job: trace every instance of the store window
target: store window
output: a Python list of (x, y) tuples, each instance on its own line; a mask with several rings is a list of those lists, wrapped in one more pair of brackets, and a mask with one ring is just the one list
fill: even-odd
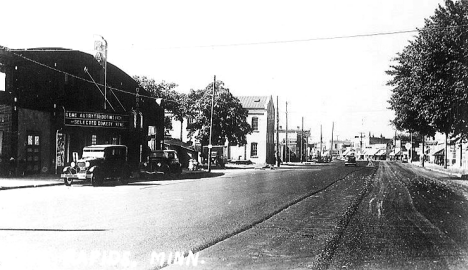
[(256, 157), (258, 153), (257, 148), (258, 148), (258, 144), (256, 143), (251, 143), (251, 157)]

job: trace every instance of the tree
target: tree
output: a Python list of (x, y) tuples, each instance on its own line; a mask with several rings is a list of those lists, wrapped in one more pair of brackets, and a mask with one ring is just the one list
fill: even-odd
[[(223, 81), (216, 81), (216, 88), (214, 101), (213, 114), (212, 144), (217, 145), (224, 145), (227, 139), (230, 145), (242, 145), (247, 143), (246, 139), (246, 135), (252, 133), (252, 128), (247, 122), (248, 111), (243, 108), (239, 100), (230, 93), (229, 89), (224, 87)], [(209, 141), (211, 112), (211, 103), (214, 83), (210, 83), (205, 89), (197, 90), (192, 89), (188, 95), (187, 102), (191, 117), (193, 118), (193, 122), (190, 126), (191, 130), (189, 136), (196, 135), (196, 138), (201, 141), (202, 145), (207, 145)]]
[(398, 63), (386, 72), (394, 78), (387, 84), (394, 87), (389, 101), (391, 109), (395, 111), (395, 118), (392, 122), (398, 130), (418, 131), (420, 134), (432, 136), (436, 132), (444, 133), (459, 141), (466, 140), (468, 136), (468, 67), (467, 62), (468, 54), (466, 25), (468, 25), (468, 0), (457, 1), (445, 0), (445, 7), (439, 6), (434, 15), (425, 20), (425, 26), (418, 33), (414, 41), (410, 42), (402, 52), (398, 54), (395, 60)]
[[(174, 90), (178, 85), (174, 83), (168, 83), (164, 81), (164, 80), (158, 83), (153, 79), (150, 79), (145, 76), (140, 77), (138, 76), (133, 76), (134, 80), (138, 82), (140, 86), (150, 93), (152, 97), (157, 98), (162, 98), (164, 101), (164, 109), (172, 113), (176, 120), (183, 122), (184, 117), (186, 117), (187, 113), (187, 99), (186, 94), (180, 93)], [(166, 129), (172, 129), (172, 120), (166, 116), (165, 118), (164, 125)]]

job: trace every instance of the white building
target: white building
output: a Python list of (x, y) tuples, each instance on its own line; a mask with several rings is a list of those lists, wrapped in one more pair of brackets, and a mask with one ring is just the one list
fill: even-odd
[(253, 130), (252, 134), (247, 135), (247, 144), (240, 146), (229, 146), (228, 158), (234, 161), (239, 160), (248, 160), (258, 164), (274, 164), (275, 160), (274, 136), (275, 124), (275, 110), (273, 101), (271, 96), (239, 96), (238, 98), (244, 108), (248, 110), (247, 122), (252, 126)]
[[(274, 136), (275, 120), (275, 110), (273, 101), (271, 96), (239, 96), (238, 98), (244, 108), (248, 110), (247, 122), (252, 126), (253, 132), (246, 136), (247, 144), (245, 145), (233, 146), (228, 147), (228, 156), (227, 158), (233, 161), (251, 161), (258, 164), (274, 164), (275, 160)], [(191, 140), (187, 138), (189, 130), (187, 130), (187, 125), (191, 123), (189, 118), (182, 122), (173, 120), (172, 123), (172, 129), (166, 132), (173, 138), (178, 139), (184, 142)]]

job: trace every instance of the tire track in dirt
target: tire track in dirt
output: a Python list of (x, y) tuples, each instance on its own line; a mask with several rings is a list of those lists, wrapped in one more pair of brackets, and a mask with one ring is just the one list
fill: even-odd
[(405, 170), (395, 163), (389, 162), (380, 162), (379, 168), (368, 194), (363, 200), (355, 214), (351, 219), (333, 258), (328, 268), (339, 269), (412, 269), (417, 268), (440, 269), (464, 269), (466, 265), (463, 254), (455, 242), (417, 210), (414, 204), (412, 196), (408, 188), (414, 175), (408, 174)]

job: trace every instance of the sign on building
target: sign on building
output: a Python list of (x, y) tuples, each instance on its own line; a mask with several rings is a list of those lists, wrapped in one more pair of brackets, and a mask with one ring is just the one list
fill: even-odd
[(87, 112), (65, 111), (64, 124), (67, 126), (92, 127), (112, 128), (127, 129), (129, 126), (129, 116), (125, 115), (105, 113)]

